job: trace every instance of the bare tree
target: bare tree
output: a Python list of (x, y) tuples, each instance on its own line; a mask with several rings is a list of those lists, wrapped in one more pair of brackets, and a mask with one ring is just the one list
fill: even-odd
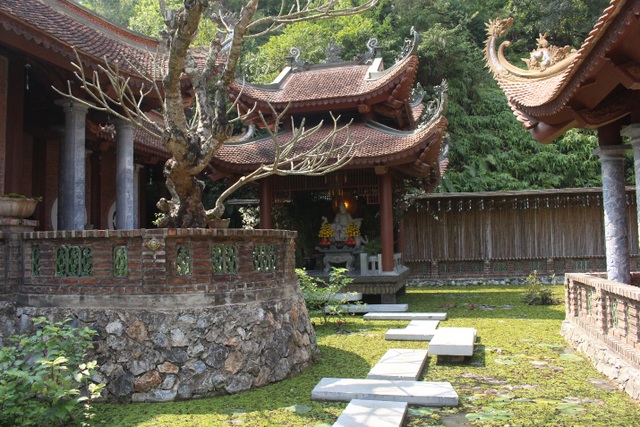
[[(275, 146), (275, 157), (271, 164), (261, 166), (253, 172), (242, 177), (221, 194), (213, 209), (206, 211), (201, 201), (204, 184), (197, 176), (208, 167), (217, 150), (226, 142), (239, 137), (233, 135), (234, 121), (245, 119), (249, 114), (240, 115), (237, 106), (229, 100), (228, 89), (236, 77), (236, 70), (244, 40), (267, 34), (290, 23), (357, 14), (373, 7), (378, 0), (363, 0), (362, 4), (346, 9), (336, 9), (337, 0), (282, 0), (279, 14), (265, 17), (256, 17), (259, 0), (248, 0), (237, 15), (222, 12), (221, 3), (204, 0), (186, 0), (178, 10), (167, 10), (163, 0), (159, 0), (167, 28), (164, 36), (167, 54), (157, 58), (155, 70), (146, 70), (132, 60), (126, 67), (145, 83), (134, 88), (130, 79), (115, 65), (107, 63), (91, 75), (86, 75), (78, 57), (76, 74), (88, 96), (83, 99), (72, 93), (71, 86), (65, 95), (94, 108), (132, 122), (145, 131), (160, 138), (172, 157), (165, 164), (164, 173), (171, 200), (161, 199), (157, 204), (163, 215), (158, 224), (161, 227), (202, 227), (209, 219), (219, 218), (224, 210), (223, 201), (242, 185), (275, 174), (319, 175), (341, 168), (353, 157), (357, 143), (346, 137), (337, 142), (338, 133), (348, 132), (348, 125), (338, 127), (338, 118), (333, 118), (333, 130), (314, 145), (311, 150), (303, 151), (299, 149), (300, 142), (314, 136), (323, 123), (308, 129), (291, 123), (293, 137), (285, 143), (278, 140), (277, 131), (286, 110), (277, 114), (276, 125), (269, 128), (265, 119), (259, 115)], [(192, 45), (200, 22), (206, 13), (216, 24), (219, 32), (210, 44), (204, 65)], [(152, 93), (164, 100), (164, 124), (160, 126), (145, 116), (141, 106), (144, 98)], [(189, 118), (183, 104), (184, 79), (190, 82), (194, 96), (194, 108)], [(108, 79), (110, 90), (104, 90), (104, 76)]]

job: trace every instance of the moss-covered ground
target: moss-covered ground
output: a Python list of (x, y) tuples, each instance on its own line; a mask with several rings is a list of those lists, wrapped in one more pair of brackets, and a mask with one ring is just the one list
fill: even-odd
[[(408, 303), (411, 311), (447, 311), (449, 318), (440, 325), (475, 327), (479, 333), (474, 356), (461, 363), (438, 363), (435, 357), (430, 357), (423, 374), (424, 381), (450, 381), (460, 396), (460, 406), (453, 408), (411, 408), (405, 425), (414, 427), (439, 426), (631, 426), (640, 425), (640, 404), (618, 390), (583, 357), (571, 350), (559, 333), (564, 316), (564, 305), (530, 306), (523, 304), (526, 286), (470, 286), (411, 289), (398, 301)], [(159, 404), (97, 405), (97, 415), (93, 425), (118, 426), (192, 427), (209, 426), (331, 426), (347, 404), (311, 401), (311, 390), (322, 377), (364, 378), (370, 369), (389, 348), (425, 348), (428, 343), (384, 341), (386, 329), (406, 326), (407, 321), (364, 321), (359, 315), (344, 318), (345, 324), (338, 328), (334, 320), (324, 326), (321, 317), (313, 317), (322, 357), (314, 367), (293, 378), (249, 392), (200, 400)], [(556, 298), (563, 299), (563, 286), (552, 286)]]

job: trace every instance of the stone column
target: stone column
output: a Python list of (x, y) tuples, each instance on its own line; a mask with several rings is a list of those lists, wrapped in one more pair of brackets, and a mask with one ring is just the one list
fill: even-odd
[(636, 201), (638, 216), (637, 214), (638, 237), (640, 240), (640, 123), (635, 123), (624, 128), (621, 132), (622, 136), (627, 136), (631, 138), (631, 144), (634, 156), (634, 168), (636, 179)]
[(85, 119), (89, 108), (71, 100), (64, 99), (56, 102), (62, 106), (65, 114), (65, 127), (60, 154), (60, 172), (58, 214), (58, 230), (83, 230), (86, 223), (85, 212), (85, 131)]
[(134, 219), (134, 195), (135, 191), (134, 186), (134, 125), (128, 121), (120, 120), (115, 120), (117, 142), (116, 159), (116, 228), (119, 229), (129, 230), (135, 228)]
[(605, 222), (605, 237), (607, 268), (607, 279), (626, 284), (630, 284), (630, 262), (628, 242), (625, 185), (623, 165), (624, 153), (630, 147), (619, 145), (603, 145), (594, 151), (599, 155), (602, 167), (603, 199)]

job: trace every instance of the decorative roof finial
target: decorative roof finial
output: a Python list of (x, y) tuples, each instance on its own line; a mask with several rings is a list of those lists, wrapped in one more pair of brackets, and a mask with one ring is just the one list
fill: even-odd
[(336, 43), (334, 38), (332, 37), (328, 46), (326, 50), (326, 58), (325, 63), (330, 64), (343, 62), (343, 60), (340, 55), (341, 55), (341, 47)]
[(293, 72), (305, 71), (309, 69), (312, 63), (308, 62), (304, 62), (300, 60), (301, 50), (296, 47), (292, 47), (290, 50), (290, 56), (286, 58), (287, 60), (287, 65), (291, 67)]
[(425, 128), (429, 126), (443, 114), (446, 108), (448, 100), (448, 83), (444, 78), (440, 85), (434, 87), (436, 98), (426, 103), (425, 109), (420, 118), (419, 128)]
[(407, 38), (405, 39), (402, 51), (396, 58), (396, 63), (400, 62), (409, 56), (416, 55), (419, 42), (419, 34), (412, 25), (410, 33), (413, 39)]

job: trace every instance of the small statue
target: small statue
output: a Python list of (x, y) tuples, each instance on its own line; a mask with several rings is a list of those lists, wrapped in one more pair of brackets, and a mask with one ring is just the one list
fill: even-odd
[(347, 212), (345, 203), (340, 203), (339, 211), (336, 215), (332, 224), (332, 226), (334, 233), (334, 241), (342, 241), (346, 240), (347, 235), (346, 234), (347, 227), (354, 222), (352, 216)]

